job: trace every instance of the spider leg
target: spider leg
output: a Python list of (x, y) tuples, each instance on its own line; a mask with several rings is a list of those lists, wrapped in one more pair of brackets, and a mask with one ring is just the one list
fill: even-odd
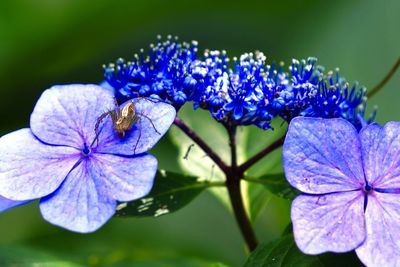
[(113, 124), (115, 124), (115, 123), (117, 120), (117, 115), (116, 111), (113, 110), (109, 112), (110, 115), (112, 119)]
[(148, 96), (150, 97), (139, 97), (131, 100), (135, 104), (139, 102), (139, 101), (143, 99), (143, 100), (148, 101), (152, 103), (165, 103), (167, 102), (160, 100), (162, 99), (158, 99), (154, 97)]
[(134, 154), (136, 154), (136, 149), (138, 144), (141, 137), (141, 129), (142, 123), (140, 118), (138, 118), (139, 126), (139, 135), (134, 148)]
[(150, 102), (155, 103), (163, 102), (163, 101), (154, 97), (149, 96), (149, 97), (144, 98), (145, 100)]
[[(118, 118), (121, 117), (121, 110), (116, 98), (114, 98), (114, 102), (116, 107), (116, 110), (117, 114), (116, 114)], [(113, 121), (115, 121), (114, 119)]]
[[(158, 99), (153, 98), (149, 97), (140, 97), (132, 100), (133, 103), (137, 103), (139, 100), (143, 99), (150, 102), (155, 103), (163, 102)], [(146, 115), (142, 113), (138, 113), (137, 115), (138, 117), (142, 117), (142, 116), (149, 120), (154, 130), (157, 134), (161, 135), (161, 134), (157, 129), (151, 119)]]
[(116, 98), (114, 96), (114, 103), (116, 108), (119, 108), (119, 105)]
[(156, 133), (160, 135), (162, 134), (156, 129), (156, 128), (153, 122), (152, 121), (147, 115), (143, 114), (139, 114), (139, 116), (143, 116), (144, 118), (148, 119)]
[(92, 147), (95, 142), (96, 142), (96, 146), (98, 145), (98, 141), (101, 130), (101, 129), (99, 130), (100, 123), (109, 115), (110, 115), (112, 120), (113, 124), (115, 124), (116, 118), (116, 112), (113, 110), (110, 111), (108, 111), (99, 116), (99, 117), (96, 122), (95, 127), (95, 132), (96, 134), (94, 139), (91, 144)]
[(99, 116), (96, 122), (94, 132), (95, 130), (95, 134), (96, 134), (94, 139), (91, 145), (91, 146), (95, 143), (93, 142), (97, 142), (96, 145), (98, 145), (98, 138), (100, 133), (99, 128), (100, 124), (104, 118), (108, 116), (109, 115), (111, 115), (111, 111), (108, 111), (104, 113)]

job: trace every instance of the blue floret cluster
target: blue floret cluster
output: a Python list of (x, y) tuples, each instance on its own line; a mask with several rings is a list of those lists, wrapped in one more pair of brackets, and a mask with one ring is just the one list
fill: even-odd
[(375, 114), (365, 120), (366, 100), (366, 89), (356, 83), (352, 86), (339, 74), (338, 69), (334, 72), (324, 72), (324, 68), (316, 64), (316, 58), (298, 61), (294, 59), (287, 72), (282, 64), (267, 64), (266, 58), (262, 52), (246, 53), (237, 58), (228, 58), (226, 51), (214, 51), (206, 50), (203, 56), (198, 56), (198, 44), (195, 40), (190, 43), (180, 42), (175, 38), (169, 36), (163, 41), (160, 36), (156, 44), (151, 44), (148, 51), (141, 50), (139, 54), (135, 54), (132, 62), (119, 59), (114, 63), (104, 66), (105, 80), (115, 89), (117, 101), (122, 102), (137, 97), (153, 97), (171, 104), (178, 110), (181, 106), (188, 102), (193, 103), (194, 109), (200, 108), (209, 110), (213, 118), (227, 126), (248, 125), (254, 125), (263, 129), (271, 129), (271, 119), (279, 117), (289, 122), (296, 116), (330, 118), (345, 118), (359, 129), (363, 124), (372, 122)]

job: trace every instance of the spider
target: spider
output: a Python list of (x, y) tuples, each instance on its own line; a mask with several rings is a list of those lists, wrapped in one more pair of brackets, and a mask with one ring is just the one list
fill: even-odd
[[(142, 117), (148, 119), (157, 134), (161, 135), (160, 134), (154, 125), (152, 121), (147, 115), (140, 113), (136, 112), (135, 106), (135, 102), (136, 101), (132, 100), (121, 109), (116, 99), (114, 99), (116, 108), (108, 111), (104, 113), (99, 116), (96, 122), (95, 127), (96, 136), (93, 142), (98, 141), (99, 133), (100, 135), (99, 128), (100, 124), (105, 117), (110, 116), (112, 120), (115, 132), (121, 137), (119, 138), (125, 138), (126, 134), (126, 131), (130, 130), (139, 121), (139, 135), (134, 148), (134, 152), (136, 151), (136, 147), (141, 137), (141, 123)], [(138, 99), (143, 99), (141, 98), (135, 98)], [(149, 101), (151, 100), (145, 99)]]

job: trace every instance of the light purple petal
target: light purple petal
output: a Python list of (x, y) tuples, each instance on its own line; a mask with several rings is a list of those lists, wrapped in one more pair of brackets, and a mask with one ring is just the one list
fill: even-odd
[(99, 83), (100, 86), (108, 90), (110, 90), (114, 95), (115, 93), (115, 88), (110, 85), (107, 81), (103, 81)]
[(5, 198), (1, 196), (0, 197), (0, 213), (5, 211), (9, 209), (17, 206), (22, 205), (28, 202), (29, 201), (15, 201)]
[(343, 119), (326, 119), (298, 117), (292, 120), (283, 146), (283, 163), (286, 177), (290, 184), (305, 193), (318, 194), (333, 192), (353, 190), (361, 188), (364, 183), (364, 177), (361, 156), (361, 149), (357, 131), (350, 123)]
[(85, 142), (89, 146), (95, 137), (95, 125), (97, 120), (100, 115), (114, 108), (114, 99), (111, 91), (103, 88), (97, 85), (77, 85), (67, 85), (55, 86), (43, 92), (37, 103), (31, 116), (31, 120), (30, 125), (33, 133), (42, 141), (50, 144), (59, 145), (65, 145), (81, 149), (83, 148)]
[(91, 160), (91, 175), (97, 180), (96, 184), (103, 184), (105, 188), (103, 189), (114, 199), (121, 201), (129, 201), (140, 198), (148, 194), (152, 187), (157, 168), (157, 160), (152, 156), (147, 154), (139, 157), (124, 157), (106, 154), (95, 154)]
[(375, 177), (379, 176), (381, 172), (380, 161), (377, 161), (377, 159), (382, 157), (382, 155), (376, 155), (376, 152), (379, 145), (382, 127), (377, 124), (370, 124), (362, 129), (360, 132), (360, 138), (362, 146), (362, 152), (363, 162), (365, 177), (369, 183), (375, 179)]
[(390, 194), (373, 192), (369, 197), (365, 215), (366, 219), (367, 236), (364, 244), (357, 249), (356, 252), (361, 261), (368, 266), (389, 267), (400, 266), (400, 194)]
[[(147, 151), (152, 148), (167, 131), (170, 127), (176, 115), (176, 111), (171, 105), (154, 100), (143, 98), (136, 98), (134, 102), (135, 109), (138, 115), (139, 120), (135, 124), (132, 129), (126, 132), (126, 136), (122, 138), (115, 132), (112, 123), (111, 118), (108, 116), (100, 133), (98, 145), (95, 151), (102, 153), (107, 153), (125, 155), (139, 154)], [(123, 108), (129, 101), (120, 106)]]
[(90, 166), (90, 159), (86, 158), (77, 167), (73, 169), (64, 182), (57, 191), (41, 200), (40, 205), (41, 212), (44, 218), (51, 223), (69, 230), (77, 232), (86, 233), (95, 231), (111, 218), (115, 212), (116, 206), (116, 201), (110, 197), (101, 182), (97, 179)]
[(370, 125), (363, 129), (360, 134), (360, 138), (362, 143), (362, 148), (364, 164), (364, 168), (367, 180), (372, 187), (381, 189), (394, 188), (400, 188), (400, 122), (388, 122), (383, 128), (375, 124), (374, 125)]
[(359, 246), (365, 240), (365, 221), (363, 208), (364, 198), (362, 191), (353, 191), (349, 192), (342, 192), (316, 196), (310, 195), (303, 195), (299, 196), (293, 201), (291, 211), (291, 218), (293, 225), (293, 230), (296, 243), (300, 250), (307, 254), (317, 254), (325, 252), (344, 252), (352, 250)]
[(44, 144), (34, 137), (30, 130), (26, 128), (8, 134), (0, 138), (0, 195), (12, 200), (29, 200), (45, 196), (56, 190), (80, 157), (80, 152), (74, 148), (59, 146), (52, 146)]

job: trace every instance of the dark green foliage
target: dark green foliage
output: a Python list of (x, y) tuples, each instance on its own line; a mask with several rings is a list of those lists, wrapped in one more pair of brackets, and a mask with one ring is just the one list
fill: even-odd
[(158, 171), (154, 183), (154, 185), (149, 195), (143, 198), (130, 202), (119, 204), (115, 217), (128, 217), (133, 216), (137, 217), (152, 216), (156, 217), (176, 211), (182, 208), (190, 202), (206, 188), (211, 185), (207, 182), (199, 182), (197, 177), (187, 176), (171, 172), (163, 171)]
[(243, 267), (333, 267), (337, 266), (348, 267), (353, 266), (355, 267), (362, 266), (354, 252), (341, 254), (329, 253), (314, 256), (303, 254), (297, 247), (294, 241), (292, 233), (283, 236), (279, 239), (269, 243), (259, 245), (255, 251), (250, 256)]
[(283, 173), (280, 173), (276, 174), (264, 175), (258, 178), (259, 182), (263, 184), (270, 192), (282, 198), (291, 200), (295, 198), (296, 196), (300, 194), (300, 191), (299, 191), (290, 185), (287, 181)]

